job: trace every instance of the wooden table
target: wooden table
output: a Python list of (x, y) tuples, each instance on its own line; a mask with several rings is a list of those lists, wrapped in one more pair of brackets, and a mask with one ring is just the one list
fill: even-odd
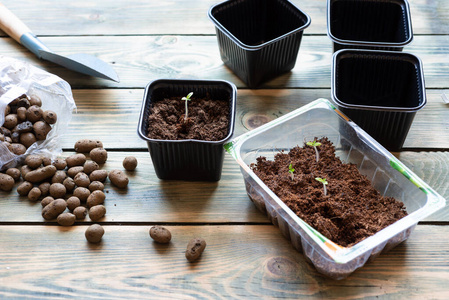
[[(107, 185), (107, 215), (101, 222), (106, 232), (101, 244), (88, 244), (83, 233), (91, 222), (87, 219), (71, 227), (62, 227), (41, 218), (41, 205), (20, 197), (14, 192), (0, 194), (0, 298), (54, 299), (59, 298), (94, 299), (176, 298), (197, 299), (233, 298), (241, 299), (278, 298), (373, 298), (381, 296), (388, 298), (447, 299), (449, 295), (449, 207), (420, 222), (410, 239), (358, 270), (345, 280), (335, 281), (320, 275), (248, 199), (239, 169), (230, 156), (226, 155), (222, 178), (218, 183), (162, 181), (156, 177), (146, 145), (135, 133), (145, 84), (157, 78), (196, 78), (229, 80), (239, 86), (235, 136), (322, 97), (330, 99), (330, 69), (332, 45), (326, 34), (326, 0), (298, 0), (292, 1), (311, 16), (312, 24), (305, 32), (296, 66), (292, 71), (265, 84), (259, 89), (249, 90), (220, 60), (214, 27), (206, 13), (216, 0), (183, 1), (94, 0), (60, 1), (11, 0), (2, 2), (30, 27), (54, 51), (61, 54), (82, 52), (94, 55), (112, 64), (122, 81), (118, 83), (88, 77), (40, 60), (3, 33), (0, 42), (0, 53), (27, 61), (65, 79), (72, 87), (77, 110), (62, 144), (65, 156), (72, 154), (74, 142), (81, 138), (99, 138), (110, 153), (105, 169), (120, 168), (124, 156), (135, 155), (139, 162), (137, 170), (130, 174), (130, 186), (125, 192)], [(449, 2), (445, 0), (412, 0), (410, 4), (415, 38), (404, 50), (419, 56), (423, 60), (428, 100), (426, 107), (417, 114), (402, 151), (395, 155), (442, 195), (449, 199), (449, 105), (442, 102), (441, 95), (449, 92)], [(192, 264), (186, 261), (184, 253), (188, 240), (201, 235), (208, 243), (201, 260)], [(162, 224), (172, 231), (173, 239), (169, 246), (154, 244), (147, 233), (153, 224)]]

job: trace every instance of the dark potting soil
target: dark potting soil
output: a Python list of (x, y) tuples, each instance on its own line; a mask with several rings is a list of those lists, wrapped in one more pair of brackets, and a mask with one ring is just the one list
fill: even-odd
[[(407, 215), (404, 204), (391, 197), (384, 197), (374, 188), (366, 177), (359, 172), (356, 165), (343, 163), (335, 154), (335, 148), (327, 138), (317, 140), (322, 144), (317, 147), (319, 154), (319, 160), (317, 164), (315, 149), (311, 146), (295, 147), (288, 153), (281, 152), (275, 155), (274, 161), (270, 161), (263, 157), (257, 157), (257, 163), (250, 165), (256, 175), (294, 212), (302, 219), (332, 241), (342, 246), (349, 247), (372, 235), (391, 224)], [(324, 195), (323, 184), (314, 178), (326, 178), (327, 195)], [(295, 170), (292, 178), (289, 169), (290, 162)]]
[(185, 122), (185, 101), (181, 100), (182, 96), (175, 98), (165, 99), (155, 102), (150, 109), (150, 114), (148, 120), (148, 127), (147, 136), (152, 139), (171, 140), (193, 139), (209, 141), (217, 141), (226, 137), (228, 133), (229, 117), (229, 100), (213, 100), (206, 98), (195, 98), (194, 94), (189, 102), (188, 100), (188, 118)]

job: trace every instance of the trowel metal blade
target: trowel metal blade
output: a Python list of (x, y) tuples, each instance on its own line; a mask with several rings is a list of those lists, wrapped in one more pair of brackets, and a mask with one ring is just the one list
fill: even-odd
[(65, 56), (59, 55), (49, 51), (39, 50), (39, 55), (40, 53), (42, 59), (55, 63), (64, 67), (75, 71), (81, 73), (97, 77), (114, 81), (119, 83), (119, 77), (110, 65), (103, 61), (91, 55), (87, 54), (76, 54)]

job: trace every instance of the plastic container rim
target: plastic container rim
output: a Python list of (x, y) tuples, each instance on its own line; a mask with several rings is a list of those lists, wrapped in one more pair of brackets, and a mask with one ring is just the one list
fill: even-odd
[[(137, 132), (140, 138), (148, 142), (153, 143), (192, 143), (215, 144), (219, 145), (227, 142), (232, 136), (234, 132), (234, 126), (237, 90), (236, 86), (231, 82), (224, 80), (220, 80), (196, 79), (165, 79), (157, 79), (150, 82), (146, 85), (139, 118)], [(230, 86), (232, 90), (231, 97), (231, 108), (229, 122), (230, 122), (229, 131), (228, 135), (224, 138), (218, 141), (209, 141), (194, 139), (172, 140), (152, 139), (147, 137), (143, 131), (142, 127), (144, 122), (143, 117), (145, 109), (148, 99), (148, 95), (150, 87), (155, 84), (160, 82), (177, 83), (185, 82), (189, 82), (190, 84), (213, 83), (222, 83), (226, 84)]]
[(334, 42), (340, 44), (348, 46), (381, 47), (395, 47), (399, 48), (403, 47), (408, 44), (413, 40), (413, 33), (410, 12), (409, 4), (407, 0), (402, 0), (405, 6), (405, 10), (406, 20), (409, 30), (409, 38), (403, 42), (378, 42), (366, 41), (352, 40), (342, 39), (335, 37), (331, 30), (331, 23), (330, 19), (331, 17), (330, 13), (331, 11), (330, 6), (331, 2), (335, 2), (337, 0), (327, 0), (327, 34), (330, 39)]
[[(427, 101), (425, 90), (425, 83), (424, 76), (421, 59), (415, 55), (410, 53), (393, 51), (375, 50), (355, 49), (342, 49), (337, 51), (333, 55), (332, 59), (331, 74), (331, 92), (332, 100), (339, 106), (348, 109), (370, 110), (379, 111), (402, 112), (410, 112), (410, 113), (418, 111), (426, 105)], [(398, 107), (376, 106), (363, 105), (351, 104), (344, 102), (337, 97), (336, 90), (336, 75), (337, 61), (339, 56), (347, 52), (353, 52), (363, 54), (371, 54), (379, 56), (385, 55), (404, 56), (404, 57), (408, 56), (417, 61), (418, 66), (420, 75), (418, 79), (422, 84), (422, 97), (423, 101), (420, 105), (413, 107)]]
[[(235, 138), (224, 146), (228, 153), (232, 155), (237, 162), (251, 177), (307, 234), (311, 239), (315, 241), (324, 252), (337, 264), (345, 264), (382, 243), (387, 241), (396, 235), (417, 224), (419, 221), (445, 206), (446, 200), (435, 191), (381, 145), (335, 107), (327, 99), (318, 99), (306, 105), (240, 136)], [(383, 229), (375, 234), (350, 247), (343, 247), (336, 244), (324, 236), (319, 232), (313, 228), (291, 211), (280, 198), (275, 195), (244, 162), (240, 155), (240, 148), (247, 139), (260, 134), (274, 126), (293, 118), (306, 112), (313, 108), (324, 108), (333, 111), (356, 131), (359, 138), (361, 137), (370, 143), (375, 150), (385, 156), (389, 163), (393, 168), (404, 176), (428, 196), (428, 200), (423, 207)]]
[(214, 5), (209, 9), (208, 14), (209, 19), (214, 23), (217, 28), (235, 43), (245, 50), (250, 51), (254, 51), (259, 50), (269, 45), (285, 38), (298, 32), (302, 31), (310, 25), (311, 21), (310, 16), (300, 9), (295, 5), (291, 2), (287, 0), (284, 2), (288, 2), (293, 8), (297, 10), (305, 16), (307, 20), (304, 25), (298, 28), (277, 37), (271, 40), (258, 45), (248, 45), (242, 42), (237, 38), (228, 30), (213, 16), (212, 12), (215, 8), (230, 1), (224, 1), (220, 3)]

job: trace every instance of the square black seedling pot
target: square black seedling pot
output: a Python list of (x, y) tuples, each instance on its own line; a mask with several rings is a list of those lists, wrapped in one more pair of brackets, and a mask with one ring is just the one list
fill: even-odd
[(328, 35), (333, 42), (333, 48), (335, 52), (341, 49), (370, 49), (394, 51), (402, 51), (403, 47), (412, 41), (413, 37), (409, 5), (407, 0), (328, 0), (327, 5), (327, 25)]
[(209, 11), (208, 16), (215, 25), (220, 53), (222, 61), (250, 88), (254, 88), (262, 83), (291, 70), (295, 65), (304, 29), (310, 25), (311, 18), (287, 0), (231, 0), (212, 6)]
[[(138, 134), (142, 139), (146, 141), (156, 174), (161, 179), (200, 181), (220, 181), (224, 156), (224, 150), (223, 145), (232, 137), (234, 130), (237, 90), (234, 84), (221, 80), (178, 80), (160, 79), (149, 83), (145, 90), (138, 127)], [(193, 92), (196, 97), (200, 98), (208, 96), (212, 99), (228, 99), (230, 111), (228, 133), (226, 137), (220, 141), (188, 140), (161, 140), (148, 138), (147, 134), (149, 110), (153, 103), (165, 98), (174, 97), (179, 97), (179, 100), (190, 92)]]
[(426, 102), (425, 86), (421, 60), (412, 54), (399, 52), (372, 50), (346, 50), (337, 51), (333, 56), (331, 93), (333, 100), (340, 109), (344, 113), (381, 144), (390, 151), (397, 151), (401, 149), (417, 111), (424, 107)]

